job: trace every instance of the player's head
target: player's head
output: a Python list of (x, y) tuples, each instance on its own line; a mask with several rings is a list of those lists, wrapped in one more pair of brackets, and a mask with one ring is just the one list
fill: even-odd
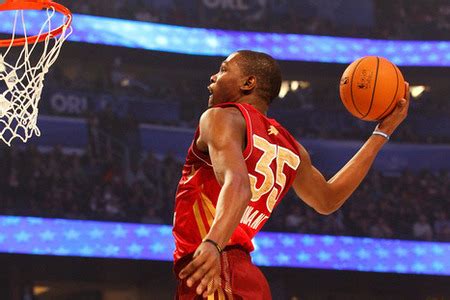
[(219, 72), (211, 76), (211, 84), (209, 88), (211, 95), (209, 99), (209, 106), (225, 102), (237, 102), (243, 97), (250, 95), (254, 97), (262, 100), (269, 104), (278, 96), (281, 84), (281, 71), (279, 65), (271, 56), (264, 53), (247, 50), (240, 50), (228, 56), (226, 60), (222, 62)]

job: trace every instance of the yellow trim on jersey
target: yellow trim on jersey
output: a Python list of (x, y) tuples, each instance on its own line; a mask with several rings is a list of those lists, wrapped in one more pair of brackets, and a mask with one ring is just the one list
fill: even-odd
[(206, 195), (202, 193), (201, 195), (203, 206), (205, 210), (205, 214), (207, 218), (209, 226), (211, 226), (214, 219), (215, 213), (216, 210), (211, 201)]
[(202, 239), (206, 236), (207, 232), (206, 231), (205, 226), (201, 217), (200, 210), (198, 204), (198, 202), (196, 201), (193, 206), (193, 210), (196, 221), (199, 231), (200, 235)]
[(217, 290), (218, 294), (218, 299), (221, 300), (226, 300), (225, 294), (224, 293), (222, 289), (223, 288), (220, 288)]
[(214, 216), (208, 208), (206, 206), (204, 201), (203, 204), (203, 205), (205, 213), (207, 220), (209, 226), (211, 226), (214, 218)]

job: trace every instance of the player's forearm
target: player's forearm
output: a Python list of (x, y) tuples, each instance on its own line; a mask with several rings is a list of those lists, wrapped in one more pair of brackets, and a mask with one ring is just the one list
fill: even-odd
[(340, 208), (360, 184), (367, 174), (381, 148), (386, 142), (386, 138), (376, 135), (372, 135), (361, 148), (344, 167), (329, 180), (328, 179), (329, 193), (329, 197), (327, 197), (326, 201), (330, 201), (329, 206), (332, 212)]
[(214, 241), (223, 247), (227, 244), (233, 233), (238, 225), (247, 206), (251, 198), (251, 192), (248, 181), (248, 178), (233, 178), (233, 180), (226, 181), (223, 186), (219, 195), (214, 221), (206, 237)]

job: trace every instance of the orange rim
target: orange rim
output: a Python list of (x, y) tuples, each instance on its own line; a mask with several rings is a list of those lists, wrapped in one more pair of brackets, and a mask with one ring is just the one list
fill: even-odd
[(11, 44), (11, 39), (6, 39), (0, 40), (0, 47), (9, 47), (10, 45), (17, 46), (21, 46), (27, 44), (31, 44), (37, 42), (41, 42), (45, 40), (48, 36), (54, 37), (59, 35), (63, 32), (64, 28), (68, 28), (71, 24), (72, 20), (72, 14), (70, 10), (64, 6), (60, 4), (51, 1), (39, 0), (35, 0), (35, 2), (31, 2), (34, 0), (23, 1), (13, 0), (6, 0), (6, 2), (0, 5), (0, 11), (17, 10), (40, 10), (50, 8), (54, 8), (56, 12), (58, 12), (66, 16), (68, 18), (64, 24), (50, 32), (44, 33), (39, 36), (36, 35), (34, 36), (15, 39)]

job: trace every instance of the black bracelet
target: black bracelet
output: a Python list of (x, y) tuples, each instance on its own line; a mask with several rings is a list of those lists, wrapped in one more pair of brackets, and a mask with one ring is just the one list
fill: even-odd
[(206, 239), (202, 240), (203, 244), (204, 242), (208, 242), (214, 245), (215, 246), (219, 253), (220, 255), (223, 251), (223, 249), (214, 241), (210, 239)]

